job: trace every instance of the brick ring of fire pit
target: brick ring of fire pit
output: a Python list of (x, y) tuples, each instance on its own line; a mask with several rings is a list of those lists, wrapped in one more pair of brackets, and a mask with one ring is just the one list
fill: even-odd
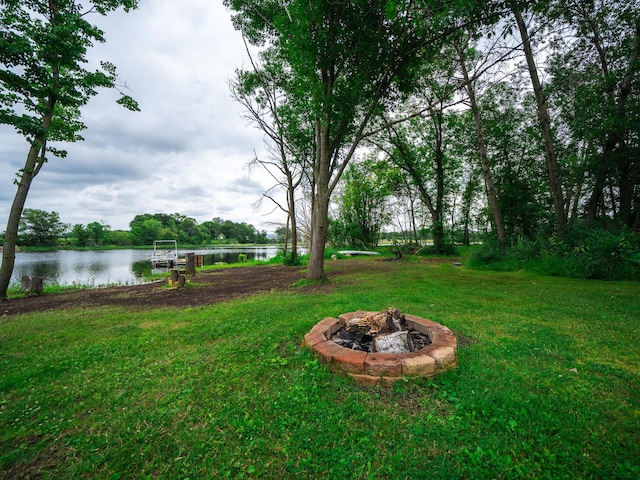
[(311, 349), (320, 361), (329, 365), (333, 371), (349, 375), (360, 385), (374, 385), (382, 383), (393, 383), (404, 378), (421, 378), (430, 377), (457, 366), (457, 339), (449, 328), (427, 319), (405, 314), (408, 327), (430, 337), (431, 344), (412, 352), (395, 354), (366, 352), (343, 347), (332, 341), (331, 337), (359, 312), (341, 314), (338, 318), (326, 318), (315, 325), (304, 337), (304, 344)]

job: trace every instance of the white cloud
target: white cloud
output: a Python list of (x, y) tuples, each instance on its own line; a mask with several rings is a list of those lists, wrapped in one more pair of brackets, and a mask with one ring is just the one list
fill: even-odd
[[(274, 180), (257, 170), (248, 171), (245, 164), (253, 158), (255, 150), (262, 151), (263, 134), (246, 124), (240, 105), (231, 100), (227, 82), (237, 68), (247, 67), (248, 60), (240, 34), (233, 29), (229, 12), (218, 2), (195, 0), (180, 2), (173, 0), (142, 1), (138, 10), (130, 13), (118, 12), (103, 18), (98, 16), (92, 18), (105, 32), (106, 43), (97, 45), (90, 53), (90, 65), (97, 66), (100, 60), (108, 60), (117, 66), (119, 75), (129, 89), (123, 89), (140, 103), (141, 112), (130, 112), (115, 104), (117, 92), (101, 91), (81, 113), (88, 129), (82, 133), (86, 141), (64, 146), (69, 156), (63, 159), (51, 158), (33, 182), (26, 207), (60, 212), (61, 220), (71, 224), (103, 221), (116, 229), (125, 229), (136, 214), (162, 212), (189, 215), (202, 222), (217, 216), (234, 221), (251, 223), (260, 228), (281, 218), (254, 211), (254, 205)], [(25, 159), (27, 143), (8, 126), (0, 126), (0, 231), (4, 229), (15, 190), (14, 175)]]

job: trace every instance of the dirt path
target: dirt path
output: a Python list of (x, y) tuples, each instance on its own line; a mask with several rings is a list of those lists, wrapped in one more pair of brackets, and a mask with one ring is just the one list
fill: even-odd
[[(296, 288), (306, 293), (328, 291), (332, 288), (331, 284), (314, 284), (303, 287), (291, 286), (304, 277), (304, 267), (269, 266), (229, 268), (208, 271), (198, 273), (193, 280), (193, 286), (185, 288), (167, 288), (164, 282), (157, 282), (148, 284), (91, 289), (72, 290), (61, 293), (16, 299), (0, 302), (0, 318), (25, 313), (99, 306), (118, 306), (139, 310), (160, 307), (190, 307), (213, 304), (272, 290), (283, 290)], [(394, 269), (399, 264), (368, 258), (331, 262), (325, 269), (329, 280), (341, 274), (378, 271), (382, 273)], [(427, 263), (452, 262), (451, 258), (423, 260)]]
[[(60, 293), (10, 300), (0, 303), (0, 317), (25, 313), (108, 305), (139, 309), (162, 307), (189, 307), (212, 304), (258, 293), (291, 288), (294, 283), (302, 279), (304, 275), (304, 269), (300, 267), (270, 266), (227, 268), (198, 273), (192, 281), (193, 285), (186, 288), (167, 288), (164, 281), (147, 284), (90, 289), (71, 290)], [(305, 286), (303, 290), (330, 288), (326, 285)], [(338, 274), (342, 268), (327, 273), (330, 278)], [(361, 261), (349, 262), (356, 269), (364, 267), (356, 266)]]

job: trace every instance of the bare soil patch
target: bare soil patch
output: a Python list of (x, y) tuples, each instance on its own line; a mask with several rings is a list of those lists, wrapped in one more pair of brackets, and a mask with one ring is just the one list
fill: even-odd
[[(192, 279), (190, 286), (181, 288), (168, 288), (164, 281), (138, 285), (90, 289), (71, 290), (60, 293), (9, 300), (0, 303), (0, 318), (25, 313), (103, 306), (112, 306), (123, 307), (139, 310), (162, 307), (172, 307), (183, 308), (214, 304), (238, 298), (276, 290), (294, 289), (303, 293), (325, 292), (333, 288), (331, 284), (316, 283), (294, 288), (293, 284), (304, 278), (304, 267), (264, 266), (228, 268), (200, 272)], [(356, 273), (360, 271), (390, 271), (397, 267), (397, 262), (388, 262), (367, 258), (332, 262), (327, 262), (326, 273), (329, 280), (340, 275)], [(451, 259), (430, 259), (429, 263), (451, 262)]]

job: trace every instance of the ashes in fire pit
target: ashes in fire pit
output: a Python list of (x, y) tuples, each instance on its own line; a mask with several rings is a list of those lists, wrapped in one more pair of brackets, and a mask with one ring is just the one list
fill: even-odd
[(332, 341), (343, 347), (366, 352), (389, 353), (406, 353), (418, 350), (432, 343), (430, 337), (414, 329), (409, 329), (404, 315), (396, 308), (389, 308), (382, 312), (375, 313), (359, 311), (354, 313), (354, 318), (350, 319), (346, 324), (331, 337)]
[(341, 314), (338, 318), (328, 317), (317, 323), (304, 337), (304, 342), (322, 362), (328, 364), (333, 371), (347, 374), (360, 384), (369, 385), (394, 382), (413, 377), (430, 377), (451, 368), (455, 368), (458, 362), (456, 337), (450, 329), (440, 324), (427, 319), (411, 315), (403, 315), (398, 309), (390, 308), (382, 312), (364, 312), (360, 311)]

